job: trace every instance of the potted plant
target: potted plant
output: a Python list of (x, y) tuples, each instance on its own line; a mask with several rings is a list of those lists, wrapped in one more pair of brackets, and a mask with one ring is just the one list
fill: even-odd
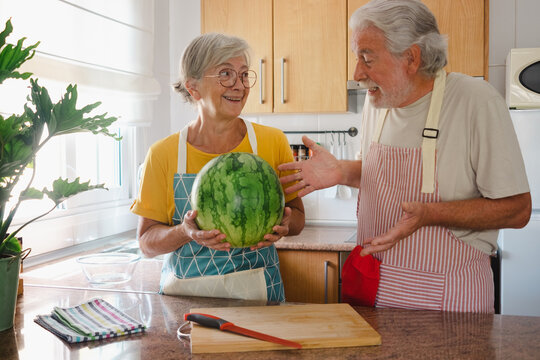
[[(118, 118), (108, 117), (104, 114), (91, 116), (88, 114), (102, 103), (98, 102), (77, 110), (77, 85), (69, 85), (65, 93), (57, 103), (53, 103), (46, 88), (39, 85), (37, 79), (30, 79), (30, 89), (22, 113), (18, 115), (14, 114), (5, 119), (0, 113), (0, 331), (11, 328), (13, 323), (20, 265), (21, 259), (28, 254), (29, 249), (23, 251), (17, 236), (20, 230), (54, 210), (62, 201), (78, 193), (99, 188), (104, 189), (104, 184), (92, 185), (87, 182), (80, 183), (79, 178), (72, 181), (60, 178), (54, 181), (51, 189), (47, 188), (40, 190), (30, 187), (35, 173), (36, 154), (52, 137), (81, 132), (91, 132), (95, 134), (101, 134), (121, 140), (107, 129)], [(32, 58), (39, 43), (23, 48), (24, 38), (18, 40), (16, 45), (6, 43), (6, 39), (13, 29), (11, 20), (7, 20), (4, 30), (0, 34), (0, 83), (9, 78), (27, 80), (33, 75), (27, 72), (21, 73), (16, 71), (21, 65)], [(45, 195), (54, 202), (50, 210), (28, 221), (10, 232), (9, 228), (22, 201), (30, 199), (42, 199)], [(12, 207), (8, 209), (8, 202), (13, 196), (13, 189), (20, 179), (25, 169), (30, 169), (32, 177)]]

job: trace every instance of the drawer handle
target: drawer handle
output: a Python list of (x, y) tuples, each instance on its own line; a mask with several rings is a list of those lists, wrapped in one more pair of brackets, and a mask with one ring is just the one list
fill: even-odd
[(285, 69), (285, 58), (281, 58), (281, 103), (284, 104), (285, 102), (285, 96), (284, 91), (285, 93), (285, 87), (284, 83), (285, 79), (284, 73)]
[(329, 261), (324, 261), (324, 277), (325, 281), (324, 292), (324, 302), (325, 304), (328, 303), (328, 275)]
[(263, 72), (263, 65), (264, 61), (261, 57), (259, 65), (260, 81), (259, 85), (260, 87), (260, 101), (259, 99), (260, 104), (262, 104), (264, 103), (263, 94), (263, 77), (264, 79)]

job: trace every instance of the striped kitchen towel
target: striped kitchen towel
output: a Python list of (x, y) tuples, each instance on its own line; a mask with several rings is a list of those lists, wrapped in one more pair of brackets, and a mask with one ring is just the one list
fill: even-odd
[(38, 324), (45, 328), (69, 343), (74, 343), (112, 338), (124, 335), (139, 333), (144, 331), (146, 327), (129, 316), (116, 308), (103, 299), (94, 299), (87, 302), (71, 308), (65, 308), (55, 307), (53, 311), (50, 315), (39, 315), (33, 320)]

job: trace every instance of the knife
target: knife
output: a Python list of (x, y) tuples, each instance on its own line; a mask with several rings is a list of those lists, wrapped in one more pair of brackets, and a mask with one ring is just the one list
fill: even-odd
[(285, 346), (301, 349), (302, 345), (296, 342), (291, 341), (255, 331), (234, 325), (234, 324), (224, 319), (211, 315), (199, 313), (188, 313), (184, 314), (184, 321), (191, 321), (207, 327), (215, 328), (223, 331), (227, 331), (262, 340), (279, 344)]

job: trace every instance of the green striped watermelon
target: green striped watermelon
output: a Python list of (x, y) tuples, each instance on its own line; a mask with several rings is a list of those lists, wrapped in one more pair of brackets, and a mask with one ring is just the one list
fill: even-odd
[(281, 222), (285, 203), (283, 191), (277, 175), (273, 168), (262, 157), (249, 153), (235, 152), (221, 155), (213, 159), (204, 166), (196, 177), (191, 194), (192, 209), (199, 211), (196, 220), (199, 227), (204, 230), (218, 229), (227, 236), (226, 241), (236, 248), (252, 246), (263, 240), (264, 235), (272, 232), (272, 227)]

